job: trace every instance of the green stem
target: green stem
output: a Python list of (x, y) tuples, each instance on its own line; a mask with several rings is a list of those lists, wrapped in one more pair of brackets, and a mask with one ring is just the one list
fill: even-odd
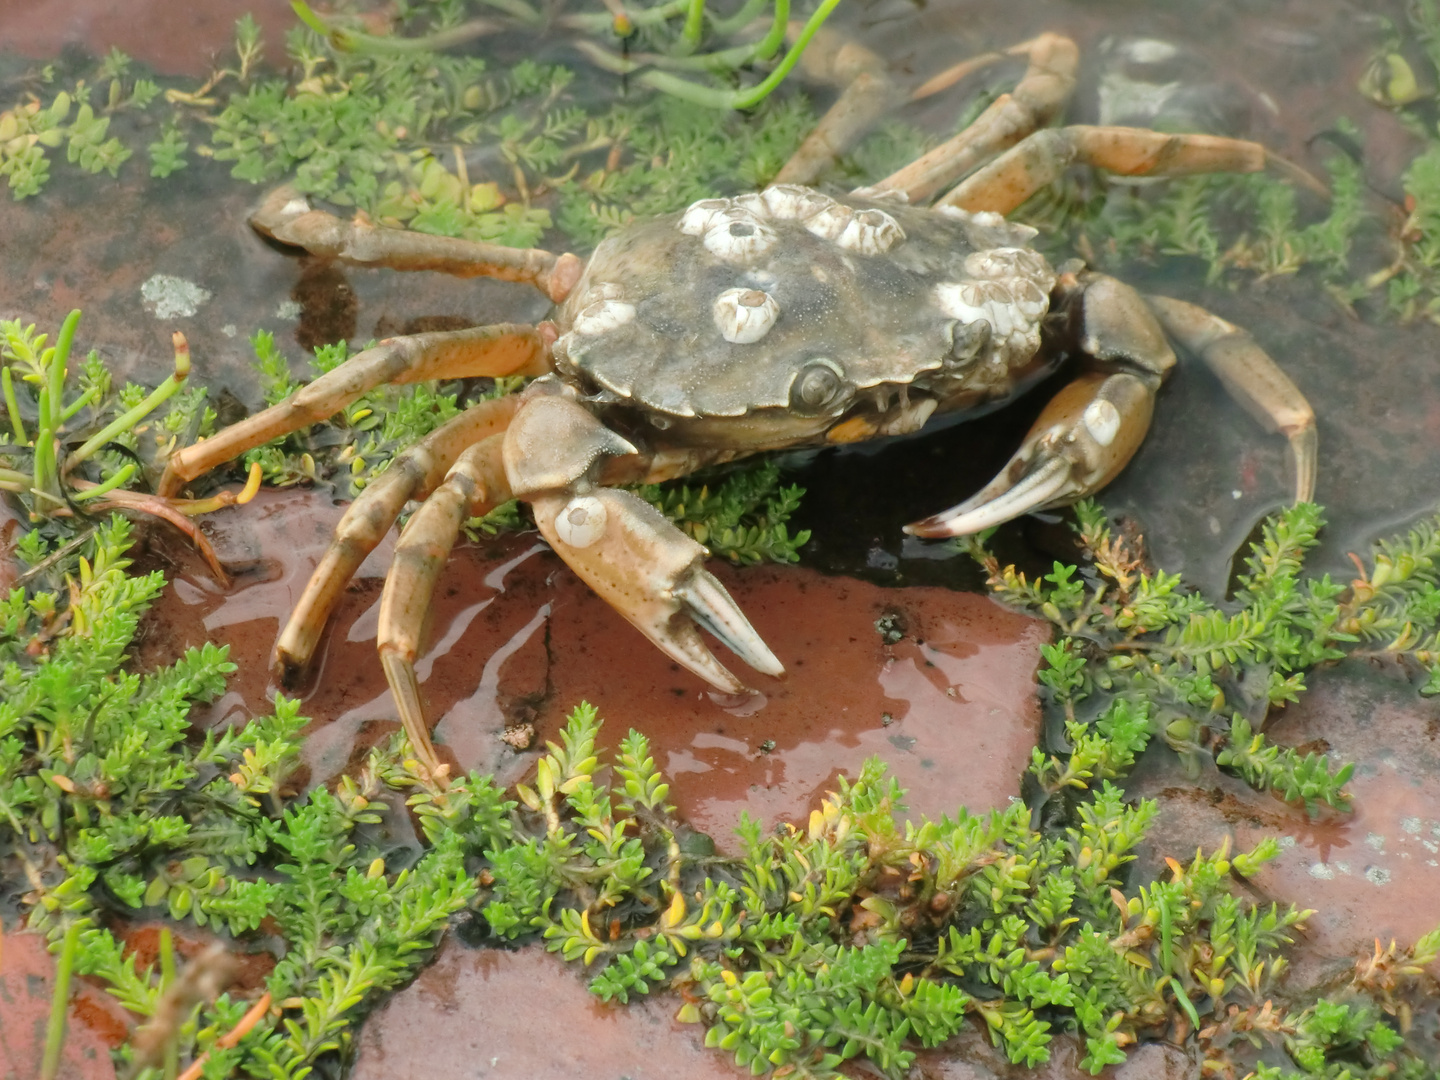
[[(522, 0), (483, 0), (487, 5), (520, 20), (528, 25), (539, 25), (544, 22), (544, 18), (540, 12)], [(607, 14), (604, 19), (611, 19)]]
[(20, 415), (14, 387), (12, 370), (8, 365), (0, 369), (0, 386), (3, 386), (3, 393), (12, 428), (17, 444), (22, 446), (27, 445), (29, 441), (25, 433), (23, 421)]
[[(58, 499), (58, 486), (55, 482), (56, 474), (56, 460), (54, 435), (47, 425), (42, 425), (37, 435), (34, 447), (33, 464), (34, 489), (52, 498), (63, 506), (63, 500)], [(47, 402), (48, 390), (42, 390), (41, 399), (41, 412), (44, 413)]]
[[(574, 29), (596, 35), (607, 34), (613, 30), (614, 16), (608, 13), (590, 13), (563, 14), (555, 20), (556, 25), (569, 29)], [(633, 26), (648, 27), (660, 25), (677, 15), (688, 10), (691, 0), (670, 0), (670, 2), (636, 12), (626, 12)]]
[(766, 5), (767, 0), (746, 0), (742, 7), (733, 15), (726, 18), (716, 18), (712, 16), (712, 26), (716, 33), (724, 36), (742, 29), (754, 21)]
[[(573, 45), (598, 67), (616, 74), (631, 75), (651, 67), (666, 70), (694, 72), (709, 72), (719, 75), (728, 75), (754, 59), (755, 45), (743, 45), (693, 56), (675, 56), (653, 53), (633, 53), (626, 57), (620, 56), (592, 42), (577, 41)], [(712, 89), (696, 84), (690, 84), (705, 93), (716, 95), (717, 101), (705, 100), (700, 103), (722, 108), (735, 91)]]
[[(785, 34), (787, 30), (790, 5), (788, 0), (776, 0), (774, 17), (771, 29), (764, 39), (756, 45), (756, 58), (766, 62), (775, 55), (784, 43)], [(791, 51), (798, 57), (808, 41), (808, 35), (814, 32), (807, 23), (806, 32)], [(823, 7), (816, 12), (822, 22), (828, 13)], [(812, 22), (817, 29), (819, 24), (812, 15)], [(819, 13), (825, 11), (824, 15)]]
[[(841, 0), (825, 0), (811, 17), (783, 59), (762, 82), (746, 91), (723, 90), (707, 87), (663, 71), (649, 71), (638, 76), (637, 81), (685, 100), (715, 108), (749, 109), (755, 107), (778, 86), (794, 67), (812, 37)], [(780, 0), (776, 7), (788, 6), (788, 0)], [(762, 47), (768, 43), (768, 39), (756, 47), (757, 55)]]
[[(160, 992), (163, 997), (174, 985), (176, 978), (175, 956), (172, 934), (168, 927), (161, 930), (159, 942), (159, 960), (161, 969)], [(180, 1030), (178, 1025), (172, 1025), (167, 1037), (164, 1052), (164, 1072), (165, 1080), (174, 1080), (178, 1073), (179, 1047), (178, 1043)]]
[(704, 18), (705, 0), (690, 0), (686, 18), (681, 37), (685, 51), (690, 52), (698, 47), (703, 30)]
[(171, 375), (140, 403), (123, 414), (69, 455), (64, 464), (64, 470), (67, 474), (122, 432), (131, 429), (141, 420), (178, 391), (190, 371), (189, 350), (182, 337), (177, 333), (175, 365), (175, 372)]
[(83, 501), (100, 497), (119, 487), (128, 483), (134, 476), (138, 467), (133, 463), (128, 463), (106, 480), (96, 486), (75, 492), (72, 496), (73, 501)]
[(63, 410), (61, 418), (62, 422), (69, 419), (98, 396), (100, 388), (99, 386), (92, 386), (86, 390), (73, 402)]
[[(390, 55), (424, 53), (441, 51), (499, 31), (502, 27), (491, 20), (477, 19), (432, 34), (414, 37), (395, 35), (374, 35), (328, 24), (301, 0), (292, 0), (292, 7), (303, 23), (326, 39), (333, 49), (341, 52), (374, 55)], [(531, 11), (529, 21), (536, 22), (540, 18)]]
[(66, 1018), (71, 978), (79, 938), (80, 924), (77, 920), (67, 927), (57, 968), (51, 1010), (47, 1025), (45, 1047), (40, 1076), (42, 1080), (53, 1080), (57, 1077), (66, 1033)]
[(78, 308), (69, 313), (62, 326), (52, 353), (48, 370), (50, 414), (48, 418), (48, 425), (53, 433), (59, 429), (62, 417), (63, 399), (63, 390), (68, 359), (81, 312)]

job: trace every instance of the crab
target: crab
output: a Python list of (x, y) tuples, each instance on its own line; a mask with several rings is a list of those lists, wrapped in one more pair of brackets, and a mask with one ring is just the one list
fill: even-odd
[(1188, 303), (1145, 295), (1076, 261), (1055, 268), (1027, 244), (1035, 232), (1003, 217), (1074, 160), (1128, 176), (1263, 168), (1266, 149), (1242, 140), (1121, 128), (1045, 127), (1073, 86), (1077, 49), (1065, 38), (1045, 34), (1012, 50), (1030, 62), (1019, 84), (955, 139), (872, 187), (834, 196), (804, 185), (820, 160), (864, 128), (854, 106), (874, 72), (865, 62), (837, 105), (770, 187), (756, 193), (697, 202), (680, 212), (628, 226), (601, 243), (590, 257), (503, 248), (341, 220), (285, 188), (270, 195), (251, 221), (266, 236), (345, 263), (529, 282), (555, 302), (553, 315), (537, 325), (501, 324), (382, 340), (276, 405), (174, 454), (160, 483), (162, 496), (255, 446), (333, 414), (378, 384), (474, 376), (535, 376), (522, 393), (478, 403), (404, 452), (351, 504), (275, 646), (275, 664), (287, 682), (306, 668), (341, 590), (411, 500), (422, 500), (398, 540), (382, 597), (377, 648), (405, 730), (422, 762), (439, 770), (415, 670), (424, 613), (463, 520), (517, 496), (529, 504), (540, 532), (565, 562), (655, 645), (717, 691), (743, 693), (745, 684), (718, 661), (698, 632), (702, 626), (756, 672), (780, 677), (782, 666), (705, 563), (707, 551), (625, 486), (664, 480), (764, 451), (833, 445), (916, 432), (934, 417), (986, 411), (1021, 394), (1068, 361), (1075, 376), (1055, 394), (1000, 475), (968, 500), (904, 528), (926, 539), (970, 534), (1032, 511), (1062, 506), (1098, 491), (1126, 465), (1147, 431), (1157, 390), (1176, 361), (1170, 338), (1204, 361), (1243, 406), (1291, 443), (1297, 501), (1311, 497), (1316, 467), (1315, 422), (1304, 396), (1246, 332)]

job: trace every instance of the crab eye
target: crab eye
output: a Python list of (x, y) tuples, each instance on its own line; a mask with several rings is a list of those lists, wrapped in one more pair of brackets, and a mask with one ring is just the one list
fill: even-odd
[(829, 359), (821, 358), (809, 362), (796, 377), (791, 388), (791, 408), (802, 414), (816, 414), (831, 410), (848, 396), (849, 390), (840, 367)]

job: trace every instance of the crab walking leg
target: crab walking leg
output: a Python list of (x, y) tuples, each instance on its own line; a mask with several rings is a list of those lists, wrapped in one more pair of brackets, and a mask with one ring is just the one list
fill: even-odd
[(1281, 433), (1289, 440), (1295, 469), (1294, 499), (1298, 502), (1313, 499), (1317, 468), (1318, 442), (1314, 412), (1301, 391), (1246, 331), (1197, 306), (1161, 296), (1145, 296), (1147, 303), (1171, 338), (1201, 358), (1222, 383), (1228, 394), (1268, 431)]
[(379, 655), (405, 731), (422, 762), (433, 771), (439, 766), (431, 740), (415, 670), (425, 619), (437, 581), (466, 517), (485, 512), (512, 497), (502, 464), (503, 434), (495, 434), (463, 450), (441, 485), (428, 497), (408, 522), (398, 542), (382, 596), (377, 637)]
[(548, 348), (540, 333), (532, 326), (521, 324), (498, 324), (455, 331), (432, 332), (388, 339), (355, 355), (282, 401), (172, 455), (158, 487), (158, 493), (168, 497), (179, 493), (185, 483), (257, 446), (331, 416), (380, 384), (481, 376), (538, 375), (550, 370)]
[[(800, 58), (801, 75), (811, 80), (844, 87), (837, 99), (774, 178), (772, 183), (810, 184), (848, 148), (858, 142), (881, 117), (900, 101), (900, 93), (888, 76), (884, 60), (875, 53), (835, 31), (821, 28)], [(801, 24), (791, 23), (792, 37)]]
[(1218, 136), (1194, 134), (1167, 134), (1147, 129), (1077, 125), (1035, 132), (966, 179), (938, 201), (940, 205), (952, 205), (972, 212), (991, 211), (1004, 215), (1018, 207), (1039, 190), (1058, 179), (1071, 164), (1079, 162), (1124, 176), (1171, 176), (1217, 172), (1247, 173), (1263, 170), (1270, 159), (1265, 148), (1259, 143)]
[(303, 248), (312, 254), (366, 267), (383, 267), (405, 271), (431, 270), (465, 278), (480, 276), (531, 284), (558, 303), (565, 298), (578, 280), (584, 264), (575, 254), (557, 255), (538, 249), (519, 249), (378, 226), (362, 214), (350, 222), (312, 207), (306, 199), (289, 186), (274, 190), (250, 219), (252, 227), (282, 243)]
[(592, 413), (543, 380), (528, 391), (526, 401), (505, 434), (504, 461), (512, 492), (530, 503), (539, 529), (557, 553), (587, 584), (665, 653), (719, 690), (742, 693), (746, 687), (715, 658), (700, 637), (695, 624), (701, 624), (754, 669), (778, 677), (784, 670), (722, 585), (703, 565), (708, 550), (679, 530), (651, 505), (630, 492), (597, 486), (594, 479), (609, 459), (640, 455), (630, 443), (604, 427)]
[(1070, 313), (1076, 349), (1089, 358), (1092, 367), (1063, 388), (1046, 406), (1005, 468), (982, 490), (955, 507), (905, 527), (906, 532), (928, 538), (968, 535), (1037, 510), (1066, 505), (1101, 489), (1123, 469), (1139, 447), (1149, 429), (1156, 391), (1177, 361), (1161, 327), (1142, 296), (1128, 285), (1100, 273), (1061, 276), (1052, 298)]
[(367, 486), (345, 512), (330, 543), (275, 644), (273, 665), (283, 682), (291, 682), (307, 668), (336, 601), (360, 565), (390, 529), (407, 502), (435, 488), (466, 448), (504, 430), (519, 406), (516, 394), (477, 403), (396, 457), (389, 467)]
[[(1064, 105), (1074, 89), (1079, 50), (1069, 38), (1047, 33), (1009, 49), (1009, 55), (1026, 55), (1030, 64), (1014, 90), (996, 99), (963, 131), (874, 186), (874, 190), (903, 192), (913, 204), (927, 200), (987, 160), (1008, 149), (1052, 120)], [(922, 87), (915, 96), (925, 96), (947, 85), (948, 72)]]

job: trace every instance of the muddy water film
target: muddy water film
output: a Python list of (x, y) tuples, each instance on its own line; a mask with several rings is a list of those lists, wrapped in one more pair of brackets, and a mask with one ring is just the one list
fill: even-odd
[[(932, 435), (787, 461), (787, 477), (809, 489), (796, 524), (814, 533), (798, 567), (715, 568), (790, 673), (784, 682), (755, 678), (755, 698), (714, 696), (648, 646), (529, 532), (459, 545), (440, 582), (419, 675), (443, 756), (513, 784), (533, 769), (536, 750), (516, 750), (500, 736), (529, 728), (542, 746), (582, 698), (599, 706), (612, 741), (632, 726), (647, 733), (683, 818), (725, 848), (742, 809), (769, 825), (803, 819), (835, 781), (875, 754), (889, 762), (917, 816), (1006, 806), (1047, 720), (1033, 675), (1050, 628), (992, 604), (969, 560), (901, 535), (899, 525), (957, 501), (995, 472), (1040, 406), (1034, 401)], [(119, 370), (153, 383), (164, 375), (172, 329), (183, 329), (225, 420), (261, 403), (247, 336), (269, 329), (287, 350), (435, 326), (543, 318), (547, 303), (522, 286), (319, 266), (260, 242), (244, 221), (259, 192), (202, 160), (163, 182), (148, 181), (137, 159), (115, 179), (57, 173), (44, 193), (19, 204), (0, 197), (0, 316), (54, 327), (72, 306), (85, 309), (84, 338)], [(1283, 0), (1163, 5), (1136, 1), (878, 3), (843, 5), (837, 19), (912, 82), (961, 59), (1051, 30), (1073, 35), (1086, 57), (1071, 120), (1096, 121), (1123, 41), (1171, 43), (1185, 60), (1177, 79), (1217, 128), (1254, 138), (1317, 173), (1325, 149), (1339, 142), (1361, 154), (1372, 230), (1361, 239), (1383, 266), (1405, 195), (1401, 173), (1422, 146), (1419, 136), (1354, 89), (1402, 4)], [(1279, 835), (1284, 852), (1252, 882), (1256, 897), (1317, 908), (1293, 975), (1307, 985), (1330, 979), (1375, 937), (1411, 941), (1440, 923), (1440, 713), (1402, 669), (1355, 659), (1311, 676), (1309, 693), (1271, 718), (1274, 741), (1357, 762), (1354, 815), (1314, 818), (1208, 766), (1193, 778), (1160, 746), (1145, 756), (1126, 790), (1161, 800), (1161, 815), (1136, 865), (1141, 882), (1160, 874), (1164, 857)], [(1434, 510), (1440, 434), (1440, 333), (1423, 319), (1402, 325), (1369, 300), (1350, 312), (1315, 271), (1209, 282), (1201, 259), (1159, 258), (1115, 266), (1136, 287), (1201, 303), (1252, 332), (1312, 400), (1320, 417), (1319, 500), (1330, 523), (1311, 568), (1350, 577), (1348, 554)], [(353, 1076), (404, 1075), (422, 1060), (428, 1076), (571, 1077), (581, 1065), (601, 1076), (740, 1076), (672, 1017), (678, 1004), (667, 997), (625, 1010), (591, 1000), (577, 973), (539, 950), (475, 949), (449, 936), (434, 965), (377, 1012), (360, 1040)], [(1183, 363), (1160, 397), (1151, 437), (1102, 501), (1143, 530), (1155, 561), (1216, 598), (1225, 595), (1236, 550), (1288, 493), (1286, 451), (1230, 400), (1207, 372)], [(222, 588), (179, 542), (160, 536), (147, 555), (172, 581), (150, 618), (137, 659), (145, 667), (206, 640), (227, 642), (239, 670), (202, 722), (228, 725), (269, 709), (271, 645), (343, 510), (325, 490), (266, 491), (248, 508), (217, 513), (204, 525), (234, 578)], [(0, 72), (7, 94), (34, 86), (30, 63), (120, 47), (161, 73), (203, 77), (231, 37), (232, 4), (197, 5), (180, 19), (167, 5), (0, 2)], [(374, 649), (381, 586), (394, 536), (372, 554), (340, 603), (304, 695), (308, 783), (332, 783), (398, 723)], [(1042, 517), (1006, 526), (995, 541), (1003, 555), (1034, 571), (1073, 554), (1066, 526)], [(920, 1064), (926, 1076), (990, 1076), (1009, 1068), (975, 1031)], [(903, 119), (948, 135), (962, 98), (997, 92), (1016, 71), (1000, 68), (906, 112)], [(1192, 1066), (1149, 1046), (1124, 1069), (1177, 1077)], [(254, 9), (276, 58), (289, 5)], [(1075, 1072), (1074, 1048), (1057, 1050), (1052, 1070)], [(1336, 125), (1342, 116), (1360, 125), (1362, 149)], [(582, 92), (618, 93), (605, 77)], [(564, 54), (553, 34), (542, 50)]]

